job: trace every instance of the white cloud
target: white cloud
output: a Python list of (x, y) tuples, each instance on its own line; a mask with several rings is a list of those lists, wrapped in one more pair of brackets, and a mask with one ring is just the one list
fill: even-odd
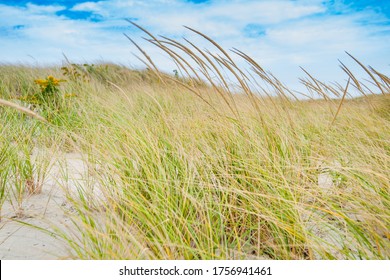
[(102, 11), (99, 8), (99, 4), (95, 2), (85, 2), (83, 3), (77, 4), (70, 10), (77, 11), (87, 11), (94, 12), (98, 13)]
[(86, 11), (95, 13), (108, 18), (117, 17), (115, 18), (128, 17), (137, 18), (148, 27), (166, 34), (171, 33), (183, 33), (182, 25), (186, 25), (203, 30), (207, 34), (218, 36), (227, 34), (236, 35), (247, 23), (270, 24), (274, 24), (315, 14), (320, 13), (325, 11), (325, 7), (320, 4), (302, 5), (297, 1), (293, 2), (289, 1), (249, 1), (245, 0), (237, 1), (214, 1), (211, 5), (206, 4), (200, 5), (177, 0), (167, 1), (162, 0), (140, 1), (134, 1), (112, 0), (113, 1), (90, 2), (81, 3), (74, 6), (72, 10), (79, 11)]
[[(72, 58), (90, 60), (99, 59), (102, 57), (109, 60), (114, 53), (113, 57), (118, 63), (118, 58), (116, 54), (122, 55), (126, 52), (124, 49), (120, 52), (120, 45), (126, 43), (126, 40), (122, 34), (104, 30), (105, 23), (101, 26), (89, 21), (71, 20), (56, 15), (55, 12), (63, 10), (58, 6), (45, 6), (38, 8), (34, 5), (29, 4), (25, 8), (21, 7), (0, 6), (0, 25), (9, 32), (12, 32), (12, 36), (1, 36), (0, 47), (0, 61), (6, 62), (19, 61), (29, 61), (30, 57), (34, 57), (38, 61), (45, 63), (61, 62), (63, 52)], [(17, 30), (12, 30), (15, 25), (22, 26)]]
[(27, 3), (26, 6), (26, 10), (31, 14), (53, 14), (66, 8), (65, 6), (55, 5), (50, 5), (46, 6), (40, 5), (36, 5), (31, 3)]

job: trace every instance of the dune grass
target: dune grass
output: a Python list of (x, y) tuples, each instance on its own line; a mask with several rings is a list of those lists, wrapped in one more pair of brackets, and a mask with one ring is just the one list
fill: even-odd
[[(33, 79), (48, 75), (68, 79), (60, 88), (61, 109), (51, 113), (50, 123), (41, 122), (10, 108), (0, 107), (0, 172), (1, 202), (17, 190), (22, 194), (34, 166), (24, 172), (19, 167), (28, 157), (9, 156), (14, 151), (31, 151), (35, 147), (43, 149), (55, 146), (62, 151), (78, 151), (88, 159), (89, 172), (84, 180), (96, 182), (104, 196), (95, 201), (81, 193), (79, 198), (71, 200), (78, 215), (75, 219), (79, 232), (73, 236), (58, 232), (73, 248), (77, 258), (90, 259), (388, 259), (390, 255), (390, 111), (389, 80), (387, 76), (361, 64), (371, 80), (370, 86), (366, 86), (343, 64), (347, 82), (343, 86), (322, 83), (308, 73), (301, 81), (308, 89), (304, 96), (292, 91), (248, 56), (235, 49), (231, 55), (204, 34), (197, 33), (213, 44), (217, 52), (205, 51), (188, 41), (183, 43), (166, 38), (157, 38), (147, 32), (148, 41), (167, 53), (176, 62), (180, 75), (175, 77), (160, 72), (147, 54), (145, 60), (149, 70), (136, 71), (115, 65), (80, 66), (67, 64), (83, 75), (71, 77), (54, 68), (39, 69), (23, 66), (0, 66), (1, 98), (28, 107), (18, 96), (34, 91)], [(233, 56), (248, 62), (251, 73), (237, 66)], [(48, 113), (38, 107), (34, 111), (44, 117)], [(359, 97), (351, 97), (352, 92), (359, 93)], [(74, 98), (65, 98), (72, 91)], [(47, 172), (43, 164), (39, 170)]]

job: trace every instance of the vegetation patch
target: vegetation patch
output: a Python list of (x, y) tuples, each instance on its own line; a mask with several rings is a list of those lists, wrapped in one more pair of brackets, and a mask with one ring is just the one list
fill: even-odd
[[(77, 190), (67, 197), (67, 215), (75, 222), (74, 234), (54, 228), (49, 231), (64, 240), (73, 249), (70, 258), (93, 259), (388, 259), (390, 255), (390, 132), (389, 105), (390, 83), (386, 75), (364, 65), (351, 55), (351, 60), (365, 71), (369, 80), (369, 86), (358, 80), (346, 66), (342, 65), (346, 75), (344, 85), (325, 84), (309, 74), (301, 80), (308, 90), (303, 96), (290, 89), (245, 53), (233, 49), (234, 55), (248, 64), (251, 73), (239, 67), (233, 56), (204, 34), (188, 28), (213, 45), (215, 50), (205, 51), (189, 41), (181, 42), (167, 38), (158, 38), (146, 31), (146, 40), (170, 56), (178, 67), (172, 75), (161, 72), (139, 44), (132, 40), (145, 56), (146, 70), (138, 71), (111, 64), (69, 64), (56, 68), (33, 68), (25, 66), (0, 66), (0, 101), (0, 130), (0, 206), (12, 204), (21, 220), (24, 200), (44, 191), (53, 175), (51, 166), (56, 166), (55, 187)], [(83, 158), (72, 168), (59, 154), (79, 155)], [(77, 170), (78, 165), (83, 170), (75, 180), (69, 170)], [(36, 151), (50, 151), (50, 156), (37, 155)], [(2, 222), (10, 218), (3, 213)]]

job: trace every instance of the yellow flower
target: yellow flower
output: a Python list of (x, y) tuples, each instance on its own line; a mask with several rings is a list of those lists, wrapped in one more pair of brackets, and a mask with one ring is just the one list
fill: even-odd
[(61, 83), (59, 82), (63, 82), (66, 80), (58, 79), (56, 78), (50, 75), (49, 75), (46, 80), (51, 83), (55, 86), (57, 86)]
[(56, 78), (51, 75), (50, 75), (45, 79), (38, 79), (34, 80), (35, 83), (40, 86), (41, 92), (43, 93), (47, 91), (49, 92), (56, 91), (61, 82), (65, 82), (66, 80)]
[(48, 83), (48, 81), (43, 79), (38, 79), (34, 80), (35, 83), (39, 85), (47, 85)]

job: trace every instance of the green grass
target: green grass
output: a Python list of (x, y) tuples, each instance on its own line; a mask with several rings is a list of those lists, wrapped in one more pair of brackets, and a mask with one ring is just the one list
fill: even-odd
[[(389, 79), (384, 75), (370, 70), (378, 95), (371, 94), (350, 74), (350, 89), (354, 84), (362, 97), (352, 98), (344, 87), (332, 88), (310, 76), (303, 83), (321, 98), (304, 101), (244, 54), (235, 51), (255, 69), (252, 77), (246, 74), (219, 48), (220, 56), (200, 52), (192, 53), (177, 41), (154, 41), (150, 40), (177, 60), (182, 79), (151, 70), (140, 72), (113, 65), (79, 68), (88, 75), (87, 81), (70, 79), (59, 88), (61, 96), (71, 92), (78, 96), (69, 99), (63, 98), (60, 109), (48, 123), (31, 118), (12, 108), (0, 107), (0, 173), (1, 201), (15, 193), (23, 195), (26, 182), (33, 171), (39, 169), (43, 179), (48, 170), (48, 158), (29, 166), (28, 155), (19, 159), (17, 152), (25, 151), (29, 156), (34, 147), (44, 149), (54, 147), (64, 152), (81, 151), (88, 160), (91, 170), (84, 179), (97, 182), (104, 194), (104, 200), (91, 204), (83, 193), (71, 202), (79, 215), (75, 220), (80, 232), (73, 237), (64, 232), (60, 234), (75, 249), (76, 258), (89, 259), (235, 259), (260, 258), (283, 259), (388, 259), (390, 255), (390, 117)], [(66, 79), (57, 68), (37, 68), (4, 65), (0, 67), (1, 98), (27, 106), (16, 99), (16, 95), (39, 90), (33, 83), (34, 79), (49, 75)], [(235, 77), (235, 87), (228, 83), (223, 71)], [(267, 84), (269, 91), (262, 92), (256, 81)], [(328, 187), (319, 183), (320, 177), (328, 181)], [(198, 63), (197, 68), (188, 65), (191, 60)]]

